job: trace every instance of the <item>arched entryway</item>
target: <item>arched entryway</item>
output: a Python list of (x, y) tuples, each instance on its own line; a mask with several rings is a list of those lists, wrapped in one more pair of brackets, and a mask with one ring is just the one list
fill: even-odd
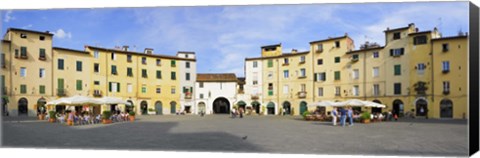
[(176, 109), (176, 104), (178, 104), (174, 101), (171, 101), (170, 104), (171, 114), (175, 114), (177, 110)]
[(46, 113), (46, 109), (45, 104), (46, 106), (46, 102), (45, 98), (41, 97), (43, 98), (38, 99), (37, 102), (37, 114), (44, 114)]
[(307, 103), (304, 101), (303, 100), (300, 104), (300, 115), (303, 115), (304, 112), (308, 110)]
[(7, 106), (8, 101), (9, 101), (7, 96), (2, 96), (2, 116), (9, 116), (7, 115), (8, 111)]
[(206, 104), (204, 102), (200, 102), (199, 104), (198, 102), (198, 113), (202, 113), (202, 112), (206, 113)]
[(220, 97), (216, 99), (215, 99), (213, 103), (213, 110), (215, 114), (229, 114), (230, 112), (230, 105), (229, 101), (226, 98)]
[(146, 115), (148, 112), (148, 103), (146, 101), (142, 101), (140, 104), (140, 108), (141, 112), (142, 115)]
[(443, 118), (453, 118), (453, 102), (449, 99), (443, 99), (440, 103), (440, 117)]
[(19, 98), (18, 105), (18, 113), (19, 117), (21, 115), (28, 115), (28, 100), (25, 98), (21, 98), (20, 100)]
[(259, 102), (255, 101), (254, 100), (251, 104), (253, 108), (253, 109), (255, 112), (255, 113), (259, 114), (260, 112), (260, 106), (261, 104)]
[(245, 108), (247, 104), (243, 101), (241, 101), (237, 102), (238, 109), (239, 108), (245, 109)]
[(129, 100), (126, 101), (131, 104), (129, 105), (131, 106), (126, 106), (126, 109), (125, 109), (128, 114), (129, 112), (135, 110), (133, 108), (134, 106), (133, 101)]
[(275, 104), (273, 102), (269, 102), (267, 105), (267, 114), (270, 115), (274, 115), (275, 113)]
[(286, 101), (284, 102), (283, 102), (282, 106), (284, 111), (282, 112), (286, 115), (290, 115), (291, 113), (291, 106), (290, 102)]
[(415, 104), (416, 106), (416, 116), (426, 116), (427, 106), (428, 108), (427, 104), (428, 105), (427, 101), (424, 99), (418, 99)]
[[(377, 113), (382, 113), (382, 108), (374, 107), (373, 108), (372, 106), (371, 111), (372, 114)], [(381, 101), (380, 101), (376, 99), (371, 102), (374, 102), (380, 104), (382, 104)]]
[(393, 101), (392, 106), (393, 104), (392, 114), (397, 114), (397, 116), (403, 116), (404, 110), (404, 105), (402, 101), (398, 99), (397, 99)]
[(161, 101), (158, 101), (155, 103), (156, 115), (162, 115), (163, 113), (163, 106)]

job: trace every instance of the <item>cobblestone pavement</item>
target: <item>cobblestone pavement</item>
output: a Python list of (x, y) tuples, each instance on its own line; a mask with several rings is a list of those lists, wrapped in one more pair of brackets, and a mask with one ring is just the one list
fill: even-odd
[(397, 122), (386, 122), (366, 124), (356, 124), (350, 127), (332, 126), (329, 122), (303, 121), (299, 117), (267, 116), (247, 116), (241, 119), (237, 118), (233, 119), (226, 115), (208, 115), (204, 117), (193, 116), (137, 116), (136, 122), (121, 122), (105, 125), (101, 124), (77, 126), (70, 126), (27, 118), (5, 117), (2, 122), (2, 132), (3, 146), (12, 147), (59, 148), (112, 149), (145, 150), (181, 151), (247, 152), (252, 153), (284, 153), (307, 154), (349, 154), (372, 155), (410, 155), (433, 156), (464, 156), (468, 153), (467, 124), (466, 120), (447, 120), (423, 119), (401, 120)]

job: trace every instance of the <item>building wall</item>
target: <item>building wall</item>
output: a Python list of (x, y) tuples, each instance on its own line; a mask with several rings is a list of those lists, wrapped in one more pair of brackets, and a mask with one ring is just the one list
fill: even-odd
[[(196, 71), (196, 62), (192, 61), (185, 61), (181, 60), (179, 62), (179, 70), (180, 90), (180, 101), (181, 109), (184, 110), (186, 106), (190, 107), (190, 112), (196, 114), (197, 114), (198, 111), (195, 105), (195, 98), (194, 98), (196, 90), (195, 91)], [(189, 53), (177, 53), (177, 57), (195, 59), (195, 54)], [(186, 95), (186, 93), (184, 93), (184, 88), (190, 89), (191, 88), (192, 90), (189, 95)], [(189, 73), (190, 78), (187, 81), (186, 74)], [(188, 62), (190, 67), (188, 68), (187, 69), (186, 64)]]
[[(216, 99), (220, 98), (224, 98), (228, 100), (229, 102), (230, 108), (230, 112), (232, 109), (234, 104), (238, 101), (236, 98), (237, 92), (236, 88), (238, 83), (234, 82), (203, 82), (203, 87), (200, 87), (201, 82), (197, 81), (195, 86), (197, 91), (195, 98), (197, 98), (195, 100), (197, 107), (201, 102), (205, 103), (206, 109), (206, 114), (213, 114), (213, 103)], [(199, 97), (203, 94), (203, 98)]]

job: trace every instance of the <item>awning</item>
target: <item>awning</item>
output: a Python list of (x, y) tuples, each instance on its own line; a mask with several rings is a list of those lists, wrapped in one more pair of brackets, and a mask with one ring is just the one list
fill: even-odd
[(247, 104), (243, 101), (239, 101), (238, 103), (237, 101), (237, 105), (241, 106), (245, 106)]
[(270, 102), (267, 104), (267, 108), (274, 108), (275, 107), (274, 103)]

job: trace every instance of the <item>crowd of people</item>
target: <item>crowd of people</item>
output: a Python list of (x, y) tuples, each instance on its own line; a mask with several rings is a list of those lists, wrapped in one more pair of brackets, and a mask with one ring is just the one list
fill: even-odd
[[(346, 125), (346, 120), (348, 120), (349, 126), (352, 126), (354, 121), (355, 121), (359, 122), (361, 119), (360, 114), (361, 112), (353, 110), (351, 106), (347, 108), (335, 108), (331, 111), (332, 121), (333, 126), (336, 126), (338, 121), (336, 120), (340, 118), (339, 122), (342, 127)], [(375, 112), (370, 114), (370, 120), (374, 121), (375, 122), (387, 121), (392, 121), (393, 118), (396, 122), (398, 118), (397, 114), (393, 115), (391, 110), (386, 113), (387, 114), (383, 114), (379, 112)]]
[(243, 108), (238, 108), (238, 111), (237, 108), (233, 108), (231, 114), (232, 118), (237, 118), (235, 117), (239, 116), (239, 118), (243, 118), (243, 116), (245, 112)]
[[(56, 121), (58, 123), (65, 124), (68, 120), (72, 120), (73, 125), (83, 125), (96, 124), (101, 123), (102, 119), (103, 118), (101, 114), (96, 114), (96, 115), (91, 112), (86, 111), (82, 112), (72, 112), (67, 110), (66, 112), (59, 112), (55, 113)], [(128, 121), (128, 114), (125, 112), (115, 112), (110, 116), (110, 120), (112, 120), (112, 122), (119, 122)], [(51, 118), (50, 113), (46, 113), (45, 119), (48, 120)]]

